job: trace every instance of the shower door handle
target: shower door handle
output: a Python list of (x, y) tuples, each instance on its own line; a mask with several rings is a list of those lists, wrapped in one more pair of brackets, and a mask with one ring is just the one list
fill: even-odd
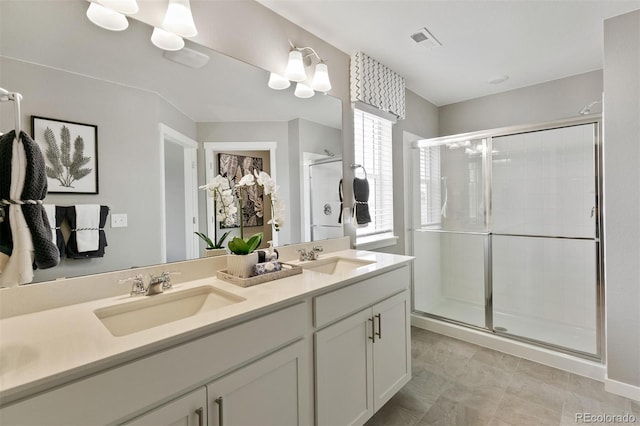
[(593, 206), (591, 210), (591, 212), (590, 217), (593, 218), (595, 213), (595, 206)]

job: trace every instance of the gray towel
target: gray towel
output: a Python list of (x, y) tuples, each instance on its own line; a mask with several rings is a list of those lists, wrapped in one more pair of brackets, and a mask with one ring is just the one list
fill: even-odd
[[(50, 225), (42, 204), (24, 204), (21, 208), (30, 231), (35, 253), (34, 266), (43, 269), (57, 266), (60, 260), (58, 249), (52, 241)], [(45, 169), (45, 160), (37, 144), (24, 132), (20, 132), (20, 142), (23, 144), (27, 160), (25, 182), (21, 197), (22, 200), (43, 200), (47, 193), (47, 179)], [(4, 135), (0, 136), (0, 199), (10, 199), (12, 146), (15, 138), (15, 131), (11, 131)], [(10, 219), (7, 208), (5, 212), (5, 219), (0, 225), (0, 251), (10, 256), (13, 250), (13, 242), (10, 227)]]
[(354, 178), (353, 183), (353, 189), (355, 201), (355, 214), (357, 225), (363, 225), (371, 222), (368, 203), (369, 195), (369, 184), (367, 179)]

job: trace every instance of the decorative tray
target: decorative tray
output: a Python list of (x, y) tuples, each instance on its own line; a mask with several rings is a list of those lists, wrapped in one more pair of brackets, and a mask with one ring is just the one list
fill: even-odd
[(279, 271), (267, 273), (246, 278), (242, 278), (228, 274), (226, 269), (217, 271), (217, 278), (242, 287), (248, 287), (267, 282), (303, 273), (303, 269), (299, 266), (286, 263), (280, 262), (282, 269)]

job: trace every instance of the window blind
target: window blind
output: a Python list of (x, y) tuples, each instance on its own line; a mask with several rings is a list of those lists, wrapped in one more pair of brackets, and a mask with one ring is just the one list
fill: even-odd
[[(354, 143), (355, 163), (360, 164), (365, 168), (369, 183), (370, 193), (368, 205), (372, 221), (366, 226), (357, 228), (356, 235), (362, 237), (393, 232), (393, 180), (392, 157), (392, 122), (363, 111), (356, 109), (354, 117)], [(357, 169), (355, 173), (360, 173)]]
[(441, 199), (442, 189), (440, 163), (440, 154), (441, 146), (434, 146), (420, 149), (419, 154), (420, 169), (421, 223), (423, 227), (441, 223), (441, 209), (442, 201)]

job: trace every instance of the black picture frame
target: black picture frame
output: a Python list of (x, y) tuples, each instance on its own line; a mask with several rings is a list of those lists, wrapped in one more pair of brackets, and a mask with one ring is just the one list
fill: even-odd
[[(47, 171), (48, 193), (99, 194), (98, 151), (98, 129), (96, 125), (31, 115), (31, 121), (32, 137), (40, 148), (44, 157)], [(82, 151), (76, 152), (78, 147), (82, 147)], [(63, 134), (65, 127), (68, 131)], [(51, 129), (51, 133), (46, 131)]]

